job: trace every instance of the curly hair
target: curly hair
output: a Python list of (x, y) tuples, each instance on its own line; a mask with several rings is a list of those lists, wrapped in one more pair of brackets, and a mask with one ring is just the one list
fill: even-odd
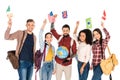
[(86, 37), (85, 42), (88, 44), (92, 45), (92, 43), (93, 39), (91, 30), (87, 29), (84, 29), (80, 31), (78, 35), (78, 41), (81, 41), (79, 37), (81, 33), (85, 33)]

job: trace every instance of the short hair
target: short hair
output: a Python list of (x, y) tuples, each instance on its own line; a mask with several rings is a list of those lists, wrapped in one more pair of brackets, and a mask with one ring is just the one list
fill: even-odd
[(88, 44), (92, 45), (92, 43), (93, 39), (91, 30), (87, 29), (84, 29), (80, 31), (78, 35), (78, 41), (82, 41), (79, 39), (79, 37), (81, 33), (85, 33), (86, 37), (85, 42)]
[(33, 19), (29, 19), (25, 22), (27, 23), (30, 22), (34, 22), (34, 20)]
[(64, 24), (66, 25), (63, 25), (62, 30), (64, 28), (68, 28), (70, 31), (70, 26), (68, 24)]

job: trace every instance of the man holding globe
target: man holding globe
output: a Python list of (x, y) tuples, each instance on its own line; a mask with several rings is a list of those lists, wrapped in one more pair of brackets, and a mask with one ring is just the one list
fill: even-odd
[[(71, 43), (73, 39), (70, 37), (69, 32), (70, 34), (70, 29), (69, 25), (66, 24), (62, 26), (62, 29), (63, 35), (59, 35), (55, 29), (54, 27), (54, 23), (56, 21), (54, 21), (52, 22), (51, 23), (51, 31), (53, 35), (59, 42), (58, 41), (58, 46), (57, 55), (55, 56), (56, 64), (56, 80), (61, 80), (63, 71), (65, 74), (65, 80), (71, 80), (71, 72), (72, 64), (71, 66), (72, 62), (72, 58), (74, 57), (75, 54), (76, 56), (76, 50), (77, 52), (76, 47), (76, 43), (74, 39), (72, 46)], [(52, 17), (55, 18), (57, 17)], [(72, 50), (72, 55), (71, 53)]]

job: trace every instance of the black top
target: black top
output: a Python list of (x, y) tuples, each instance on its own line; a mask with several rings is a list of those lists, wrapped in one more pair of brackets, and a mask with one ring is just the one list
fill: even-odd
[(24, 43), (20, 53), (20, 55), (19, 59), (22, 60), (26, 61), (33, 62), (33, 49), (34, 43), (33, 34), (27, 34), (27, 36)]

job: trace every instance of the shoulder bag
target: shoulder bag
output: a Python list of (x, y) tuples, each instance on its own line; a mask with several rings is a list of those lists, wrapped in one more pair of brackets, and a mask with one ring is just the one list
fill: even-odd
[[(17, 56), (15, 55), (16, 51), (17, 50), (10, 50), (6, 53), (9, 53), (7, 55), (7, 59), (9, 59), (10, 63), (11, 63), (13, 68), (16, 69), (20, 68), (19, 67), (19, 62)], [(25, 33), (25, 31), (23, 31), (23, 36), (21, 40), (21, 42), (23, 42), (23, 38)], [(20, 52), (21, 48), (21, 44), (20, 43), (20, 48), (18, 52)]]
[(116, 58), (115, 54), (111, 54), (109, 47), (107, 46), (108, 51), (109, 55), (110, 56), (106, 59), (101, 60), (100, 66), (102, 70), (102, 72), (106, 75), (110, 75), (109, 78), (110, 76), (110, 80), (112, 80), (112, 78), (111, 73), (116, 65), (118, 65), (118, 60)]

